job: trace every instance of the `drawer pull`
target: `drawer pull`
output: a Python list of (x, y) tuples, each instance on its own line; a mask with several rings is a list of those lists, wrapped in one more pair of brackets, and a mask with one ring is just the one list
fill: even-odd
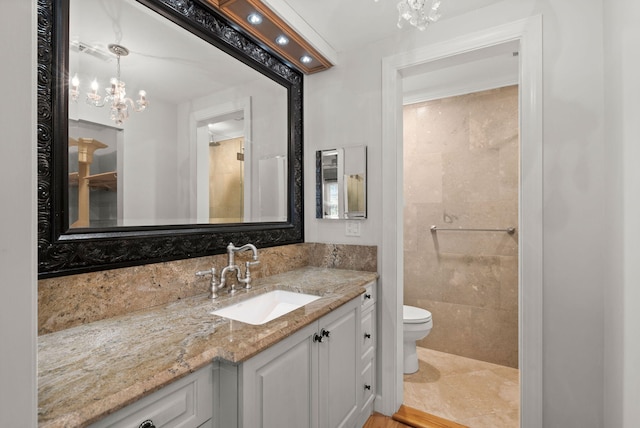
[(156, 428), (152, 420), (148, 419), (149, 420), (146, 420), (139, 425), (139, 428)]
[(364, 297), (366, 299), (371, 299), (372, 295), (371, 297), (371, 294), (365, 294)]
[(324, 337), (316, 333), (314, 333), (313, 340), (315, 342), (322, 342)]
[(370, 392), (371, 388), (371, 385), (365, 384), (364, 387), (365, 390), (369, 390)]
[(324, 337), (330, 337), (330, 331), (323, 329), (321, 331), (321, 335)]
[(367, 333), (364, 334), (365, 339), (369, 339), (371, 338), (371, 334)]

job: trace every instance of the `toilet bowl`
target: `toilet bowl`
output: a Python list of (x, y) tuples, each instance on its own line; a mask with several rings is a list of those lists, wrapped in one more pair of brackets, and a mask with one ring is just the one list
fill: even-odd
[(403, 349), (404, 353), (403, 372), (407, 374), (415, 373), (418, 369), (418, 359), (416, 351), (416, 341), (422, 339), (428, 335), (431, 330), (433, 325), (432, 316), (430, 312), (424, 309), (406, 305), (403, 305)]

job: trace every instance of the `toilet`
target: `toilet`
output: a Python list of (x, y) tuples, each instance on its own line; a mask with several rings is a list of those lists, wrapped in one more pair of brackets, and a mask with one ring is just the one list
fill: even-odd
[(428, 335), (431, 330), (433, 325), (431, 313), (425, 309), (404, 305), (403, 308), (403, 350), (404, 354), (403, 371), (406, 374), (415, 373), (418, 369), (418, 359), (416, 351), (416, 341), (422, 339)]

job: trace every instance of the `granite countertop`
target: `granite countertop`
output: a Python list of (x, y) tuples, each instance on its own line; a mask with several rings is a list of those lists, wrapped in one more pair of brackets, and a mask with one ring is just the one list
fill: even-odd
[[(307, 267), (254, 281), (252, 290), (241, 290), (232, 297), (223, 292), (218, 299), (212, 300), (203, 294), (165, 305), (40, 336), (38, 340), (38, 353), (39, 427), (84, 427), (104, 417), (188, 374), (218, 359), (239, 364), (359, 295), (365, 290), (361, 287), (377, 278), (377, 273), (335, 269)], [(318, 295), (322, 298), (263, 325), (251, 325), (218, 317), (210, 314), (213, 310), (273, 289), (282, 289)]]

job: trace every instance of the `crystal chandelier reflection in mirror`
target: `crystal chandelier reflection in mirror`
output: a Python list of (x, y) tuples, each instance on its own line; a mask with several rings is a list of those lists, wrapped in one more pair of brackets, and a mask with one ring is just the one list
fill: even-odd
[(440, 7), (441, 1), (439, 0), (400, 0), (397, 5), (398, 13), (399, 11), (398, 23), (398, 27), (402, 28), (406, 21), (417, 28), (422, 31), (426, 29), (429, 24), (438, 20), (441, 16), (438, 11)]
[[(120, 62), (121, 56), (128, 56), (129, 50), (123, 46), (116, 44), (108, 44), (109, 51), (117, 56), (117, 64), (116, 77), (110, 80), (110, 88), (105, 89), (107, 95), (103, 97), (98, 94), (99, 86), (96, 78), (91, 83), (91, 92), (86, 93), (86, 102), (90, 105), (97, 107), (103, 107), (107, 104), (110, 108), (110, 118), (118, 125), (122, 125), (129, 116), (130, 108), (136, 112), (144, 111), (148, 105), (146, 97), (146, 93), (143, 89), (138, 92), (139, 97), (135, 102), (130, 98), (126, 97), (125, 84), (120, 77)], [(79, 88), (80, 82), (76, 73), (71, 80), (70, 93), (72, 101), (77, 102), (79, 95)]]

